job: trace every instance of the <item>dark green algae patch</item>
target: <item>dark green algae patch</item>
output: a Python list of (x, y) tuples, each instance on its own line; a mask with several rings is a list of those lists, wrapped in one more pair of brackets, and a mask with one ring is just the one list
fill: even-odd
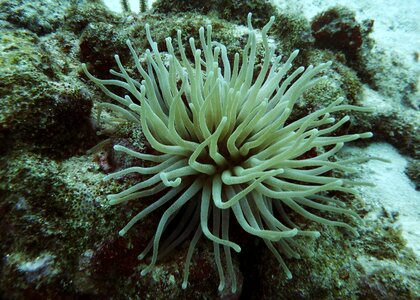
[[(61, 5), (41, 5), (41, 1), (12, 3), (8, 1), (0, 2), (0, 217), (0, 297), (4, 299), (62, 299), (67, 298), (110, 299), (366, 299), (414, 299), (419, 296), (418, 276), (412, 266), (418, 264), (417, 258), (405, 246), (400, 233), (394, 226), (395, 218), (385, 212), (376, 222), (368, 221), (359, 225), (360, 237), (356, 238), (344, 231), (315, 224), (304, 224), (305, 220), (295, 216), (302, 226), (322, 231), (321, 239), (304, 241), (313, 256), (302, 255), (302, 260), (286, 260), (294, 279), (287, 280), (282, 270), (262, 243), (234, 228), (232, 234), (244, 250), (234, 258), (235, 269), (242, 281), (242, 293), (218, 295), (217, 291), (218, 279), (212, 256), (212, 246), (203, 239), (193, 256), (188, 289), (181, 290), (181, 273), (188, 245), (181, 247), (160, 263), (150, 275), (141, 278), (140, 271), (147, 262), (137, 261), (137, 256), (147, 244), (155, 229), (159, 218), (159, 211), (142, 221), (124, 238), (118, 236), (118, 232), (133, 215), (151, 203), (153, 199), (110, 208), (105, 197), (141, 179), (133, 177), (119, 181), (103, 182), (104, 175), (118, 167), (136, 163), (113, 153), (110, 144), (117, 143), (140, 149), (145, 148), (140, 128), (112, 121), (113, 116), (105, 112), (100, 119), (96, 119), (97, 103), (105, 100), (104, 95), (80, 73), (80, 63), (86, 62), (94, 74), (107, 77), (109, 68), (115, 68), (113, 55), (118, 52), (126, 66), (131, 64), (125, 41), (129, 37), (141, 53), (147, 48), (143, 24), (149, 23), (155, 40), (164, 50), (164, 37), (175, 37), (177, 29), (182, 29), (186, 43), (189, 36), (197, 37), (199, 27), (211, 22), (215, 39), (227, 45), (231, 55), (241, 49), (246, 41), (246, 33), (236, 25), (244, 25), (247, 12), (253, 11), (254, 27), (262, 26), (273, 13), (278, 20), (269, 34), (285, 57), (296, 48), (302, 49), (295, 66), (332, 60), (333, 66), (328, 81), (321, 82), (305, 95), (294, 113), (296, 118), (327, 105), (338, 96), (343, 96), (348, 103), (359, 104), (363, 76), (341, 51), (317, 47), (311, 32), (310, 22), (295, 13), (279, 12), (266, 1), (223, 1), (223, 6), (210, 2), (202, 6), (200, 1), (189, 1), (189, 5), (174, 1), (157, 1), (154, 13), (120, 15), (110, 12), (98, 1), (59, 1)], [(371, 116), (354, 114), (351, 131), (373, 130), (386, 141), (388, 136), (368, 121)], [(366, 212), (362, 201), (353, 199), (345, 199), (362, 217)], [(410, 143), (400, 143), (400, 151), (415, 153)], [(91, 154), (87, 151), (105, 138), (110, 140)], [(396, 129), (395, 123), (404, 123), (404, 118), (390, 119), (387, 126)], [(38, 14), (37, 23), (33, 21), (32, 9)], [(48, 17), (53, 13), (60, 18)]]

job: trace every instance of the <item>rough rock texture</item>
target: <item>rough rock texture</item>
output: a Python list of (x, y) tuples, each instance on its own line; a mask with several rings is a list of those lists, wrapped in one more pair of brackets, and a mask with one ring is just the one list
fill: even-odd
[[(231, 233), (244, 249), (234, 260), (235, 270), (242, 281), (242, 295), (216, 292), (218, 282), (211, 245), (203, 240), (193, 255), (189, 285), (185, 291), (180, 286), (182, 270), (188, 244), (184, 245), (160, 262), (151, 274), (141, 278), (140, 271), (148, 261), (137, 261), (137, 256), (147, 244), (155, 231), (160, 211), (138, 224), (125, 238), (118, 237), (118, 230), (136, 213), (148, 205), (153, 199), (109, 208), (105, 195), (119, 191), (140, 179), (132, 177), (117, 181), (102, 182), (104, 175), (120, 167), (137, 163), (113, 152), (111, 146), (116, 143), (147, 151), (140, 128), (126, 124), (107, 111), (97, 118), (97, 102), (105, 99), (102, 93), (80, 73), (80, 62), (86, 62), (94, 74), (106, 77), (114, 66), (113, 54), (119, 53), (124, 64), (128, 66), (132, 63), (124, 43), (129, 37), (142, 54), (147, 46), (143, 25), (148, 22), (159, 45), (164, 50), (164, 38), (176, 35), (177, 28), (183, 30), (186, 43), (188, 35), (197, 37), (197, 28), (212, 21), (215, 39), (229, 46), (230, 55), (244, 47), (246, 33), (243, 26), (239, 27), (232, 23), (243, 24), (248, 11), (254, 12), (255, 28), (264, 24), (270, 15), (275, 14), (278, 21), (270, 33), (279, 50), (287, 55), (297, 47), (302, 51), (298, 64), (305, 65), (330, 60), (334, 62), (328, 81), (321, 82), (305, 95), (294, 114), (298, 117), (328, 104), (338, 96), (343, 96), (348, 103), (359, 104), (362, 94), (362, 84), (369, 81), (383, 91), (390, 80), (405, 81), (407, 74), (391, 78), (386, 75), (392, 61), (361, 55), (364, 62), (359, 69), (348, 63), (347, 49), (319, 49), (311, 32), (308, 20), (296, 13), (277, 12), (268, 1), (238, 1), (208, 2), (158, 1), (155, 8), (160, 14), (118, 15), (110, 12), (98, 1), (16, 1), (0, 1), (0, 176), (0, 298), (7, 299), (241, 299), (413, 299), (419, 298), (418, 260), (405, 246), (398, 229), (394, 227), (395, 216), (384, 211), (378, 220), (371, 220), (359, 225), (360, 238), (352, 237), (345, 231), (313, 224), (301, 224), (307, 227), (320, 230), (323, 235), (318, 241), (307, 240), (307, 250), (314, 256), (286, 261), (295, 277), (287, 281), (281, 268), (263, 244), (233, 226)], [(352, 115), (354, 130), (371, 129), (381, 139), (392, 142), (414, 157), (419, 153), (414, 111), (412, 117), (390, 105), (388, 110), (379, 109), (371, 115)], [(362, 198), (344, 200), (363, 217), (369, 212)], [(408, 83), (403, 89), (408, 103), (412, 102)], [(407, 170), (416, 179), (415, 166)], [(105, 141), (90, 152), (86, 151), (101, 141)]]
[(368, 33), (372, 30), (373, 22), (372, 20), (367, 20), (364, 24), (360, 24), (356, 21), (354, 12), (344, 7), (334, 7), (322, 13), (314, 18), (311, 25), (312, 33), (315, 39), (315, 43), (317, 47), (341, 51), (350, 59), (354, 59), (358, 53)]
[(166, 14), (171, 13), (176, 13), (193, 12), (204, 15), (214, 15), (226, 20), (240, 24), (246, 24), (246, 17), (249, 12), (253, 12), (253, 21), (256, 26), (262, 26), (266, 24), (267, 20), (275, 10), (274, 6), (268, 0), (255, 0), (251, 1), (233, 0), (200, 1), (194, 0), (190, 1), (168, 0), (170, 1), (158, 0), (152, 5), (157, 12)]
[(4, 20), (17, 27), (27, 29), (41, 36), (53, 32), (63, 25), (66, 10), (69, 6), (71, 1), (67, 0), (35, 0), (33, 1), (18, 0), (14, 1), (0, 1), (0, 19)]
[[(91, 127), (90, 112), (92, 103), (87, 94), (86, 90), (82, 89), (76, 78), (77, 51), (78, 47), (76, 37), (68, 32), (52, 32), (47, 36), (38, 34), (26, 29), (25, 19), (20, 23), (8, 23), (1, 29), (0, 44), (0, 59), (1, 63), (0, 84), (0, 95), (2, 102), (0, 109), (0, 140), (5, 147), (0, 150), (4, 152), (14, 144), (24, 145), (37, 151), (45, 151), (46, 155), (57, 156), (65, 156), (78, 151), (82, 153), (84, 148), (94, 145), (95, 134)], [(18, 12), (13, 11), (9, 12), (10, 6), (0, 3), (0, 9), (4, 9), (2, 15), (14, 15), (21, 11), (21, 7), (15, 7)], [(32, 14), (21, 15), (32, 18)]]

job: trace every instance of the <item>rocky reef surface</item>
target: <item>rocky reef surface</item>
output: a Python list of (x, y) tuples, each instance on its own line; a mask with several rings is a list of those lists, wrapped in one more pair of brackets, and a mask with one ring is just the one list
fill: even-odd
[[(144, 13), (113, 13), (100, 1), (85, 0), (33, 1), (0, 1), (0, 298), (7, 299), (414, 299), (420, 298), (418, 232), (420, 133), (418, 51), (402, 58), (376, 41), (374, 34), (375, 18), (359, 19), (356, 11), (344, 6), (329, 6), (310, 18), (290, 2), (284, 6), (261, 0), (245, 1), (182, 1), (158, 1)], [(301, 50), (295, 66), (334, 61), (327, 79), (306, 92), (292, 115), (297, 118), (325, 106), (341, 95), (347, 103), (374, 107), (373, 114), (352, 113), (349, 132), (372, 131), (375, 138), (351, 146), (340, 155), (345, 158), (362, 153), (384, 157), (392, 162), (385, 167), (376, 165), (377, 161), (359, 166), (360, 172), (353, 176), (376, 183), (376, 189), (360, 189), (360, 197), (347, 197), (344, 201), (363, 218), (365, 223), (358, 225), (359, 237), (355, 238), (344, 230), (308, 223), (306, 227), (323, 232), (321, 238), (307, 241), (307, 247), (316, 255), (298, 260), (286, 260), (294, 278), (289, 280), (270, 252), (262, 242), (233, 229), (244, 251), (234, 257), (234, 267), (242, 287), (234, 294), (217, 292), (218, 279), (211, 244), (203, 241), (194, 252), (188, 289), (181, 289), (181, 275), (188, 245), (180, 247), (158, 265), (151, 274), (141, 277), (140, 272), (147, 262), (137, 260), (137, 256), (147, 244), (159, 220), (159, 212), (145, 219), (122, 238), (117, 233), (134, 214), (152, 201), (111, 207), (105, 196), (119, 191), (139, 178), (104, 182), (103, 177), (110, 172), (135, 162), (112, 151), (112, 144), (126, 145), (136, 149), (146, 148), (140, 127), (123, 123), (107, 110), (98, 118), (98, 103), (107, 99), (85, 76), (79, 65), (87, 63), (91, 72), (102, 78), (110, 76), (108, 70), (115, 67), (114, 54), (118, 53), (124, 62), (131, 61), (124, 41), (129, 37), (140, 53), (148, 47), (144, 27), (148, 22), (159, 46), (163, 47), (167, 36), (176, 36), (176, 30), (181, 29), (185, 37), (198, 36), (198, 28), (211, 22), (215, 39), (228, 46), (230, 55), (241, 50), (246, 39), (246, 15), (253, 11), (254, 27), (259, 29), (273, 14), (277, 19), (269, 34), (278, 51), (286, 57), (296, 48)]]

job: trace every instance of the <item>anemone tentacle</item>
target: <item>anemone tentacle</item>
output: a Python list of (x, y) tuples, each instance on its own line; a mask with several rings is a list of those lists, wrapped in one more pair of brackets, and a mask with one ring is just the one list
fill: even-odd
[[(219, 290), (225, 290), (227, 277), (233, 293), (238, 286), (230, 250), (241, 251), (240, 245), (232, 241), (229, 231), (229, 223), (235, 221), (248, 233), (262, 239), (290, 279), (292, 274), (282, 256), (298, 258), (304, 249), (295, 237), (300, 236), (319, 237), (320, 232), (303, 230), (293, 222), (284, 207), (312, 221), (345, 228), (356, 234), (357, 230), (345, 222), (328, 219), (317, 214), (316, 211), (326, 211), (351, 217), (360, 220), (357, 214), (343, 207), (343, 202), (327, 195), (331, 191), (355, 193), (353, 186), (366, 183), (331, 177), (330, 170), (354, 172), (349, 163), (365, 161), (369, 158), (340, 161), (330, 160), (348, 141), (372, 137), (370, 133), (336, 135), (336, 131), (350, 120), (347, 115), (337, 121), (330, 114), (341, 111), (370, 111), (366, 108), (343, 104), (341, 97), (323, 108), (292, 122), (288, 118), (304, 92), (326, 77), (319, 76), (330, 67), (331, 62), (296, 69), (287, 76), (299, 51), (294, 51), (283, 65), (268, 40), (268, 32), (274, 21), (273, 16), (260, 32), (264, 53), (259, 74), (254, 74), (258, 60), (256, 31), (252, 26), (250, 13), (248, 19), (248, 39), (242, 53), (236, 53), (231, 60), (226, 46), (212, 40), (212, 25), (199, 29), (198, 47), (193, 37), (189, 39), (189, 51), (184, 47), (180, 30), (173, 45), (171, 37), (165, 40), (169, 59), (164, 61), (162, 53), (153, 39), (149, 25), (144, 26), (150, 47), (141, 59), (131, 42), (126, 41), (136, 68), (142, 78), (140, 82), (130, 77), (117, 54), (115, 58), (119, 71), (110, 71), (117, 79), (98, 79), (89, 72), (83, 63), (83, 69), (89, 79), (117, 104), (103, 103), (102, 108), (111, 110), (125, 117), (127, 121), (140, 124), (146, 139), (154, 150), (154, 154), (144, 154), (116, 144), (114, 150), (150, 163), (147, 167), (133, 166), (105, 176), (107, 180), (122, 177), (131, 173), (145, 175), (147, 179), (108, 197), (111, 205), (155, 195), (156, 201), (133, 217), (120, 232), (122, 236), (140, 220), (160, 207), (166, 207), (153, 238), (139, 258), (143, 258), (152, 251), (150, 264), (142, 271), (142, 276), (150, 272), (160, 256), (164, 255), (192, 235), (187, 255), (181, 287), (187, 288), (189, 269), (193, 252), (202, 235), (213, 243), (215, 266), (220, 279)], [(166, 240), (161, 240), (163, 233), (181, 213), (189, 219), (178, 223)], [(122, 96), (113, 92), (115, 86), (127, 91), (127, 95)], [(193, 53), (191, 62), (186, 53)]]

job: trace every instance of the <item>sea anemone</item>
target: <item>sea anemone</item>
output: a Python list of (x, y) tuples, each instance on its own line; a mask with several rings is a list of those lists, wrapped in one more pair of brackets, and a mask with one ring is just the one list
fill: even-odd
[[(132, 173), (145, 174), (147, 179), (107, 198), (112, 205), (155, 195), (155, 201), (132, 218), (119, 233), (122, 237), (137, 222), (160, 207), (165, 208), (152, 240), (138, 258), (143, 258), (152, 250), (151, 263), (140, 273), (144, 275), (152, 270), (158, 259), (191, 237), (183, 273), (182, 287), (187, 288), (190, 262), (197, 243), (202, 235), (212, 242), (216, 268), (220, 279), (219, 290), (225, 290), (227, 276), (234, 293), (238, 287), (232, 260), (232, 251), (241, 252), (240, 246), (231, 240), (229, 226), (235, 221), (247, 233), (261, 238), (279, 262), (289, 279), (292, 275), (281, 256), (298, 258), (303, 247), (295, 237), (300, 236), (319, 237), (319, 232), (302, 230), (292, 220), (289, 212), (294, 212), (312, 221), (345, 228), (356, 234), (356, 229), (344, 222), (327, 219), (313, 212), (324, 211), (360, 218), (355, 212), (344, 208), (341, 201), (329, 195), (330, 190), (355, 194), (354, 185), (363, 183), (332, 177), (332, 169), (351, 173), (350, 163), (367, 159), (360, 158), (338, 161), (331, 159), (347, 142), (373, 136), (369, 133), (336, 135), (336, 130), (349, 121), (348, 115), (336, 120), (330, 113), (348, 110), (369, 111), (365, 108), (343, 104), (339, 98), (327, 106), (294, 121), (289, 118), (296, 103), (304, 92), (324, 78), (316, 76), (330, 67), (331, 61), (317, 66), (301, 67), (289, 72), (299, 51), (294, 51), (285, 62), (275, 52), (266, 35), (274, 21), (274, 17), (260, 30), (264, 53), (259, 71), (256, 75), (257, 53), (257, 31), (252, 28), (250, 13), (248, 19), (248, 40), (241, 54), (235, 53), (232, 67), (226, 46), (212, 40), (212, 26), (198, 29), (201, 49), (197, 48), (193, 37), (189, 40), (193, 61), (189, 60), (181, 38), (181, 31), (177, 33), (177, 54), (170, 38), (166, 39), (167, 56), (163, 56), (151, 36), (149, 25), (144, 25), (150, 47), (140, 59), (129, 40), (127, 44), (142, 80), (138, 81), (129, 75), (116, 54), (115, 59), (120, 71), (110, 70), (118, 79), (105, 80), (96, 78), (83, 66), (86, 75), (118, 104), (102, 103), (100, 107), (109, 109), (123, 116), (128, 121), (140, 124), (152, 154), (138, 152), (121, 145), (115, 145), (114, 150), (148, 162), (148, 166), (132, 166), (108, 175), (104, 179), (120, 178)], [(113, 86), (128, 91), (124, 97), (117, 95)], [(163, 240), (162, 235), (170, 222), (172, 229)]]

